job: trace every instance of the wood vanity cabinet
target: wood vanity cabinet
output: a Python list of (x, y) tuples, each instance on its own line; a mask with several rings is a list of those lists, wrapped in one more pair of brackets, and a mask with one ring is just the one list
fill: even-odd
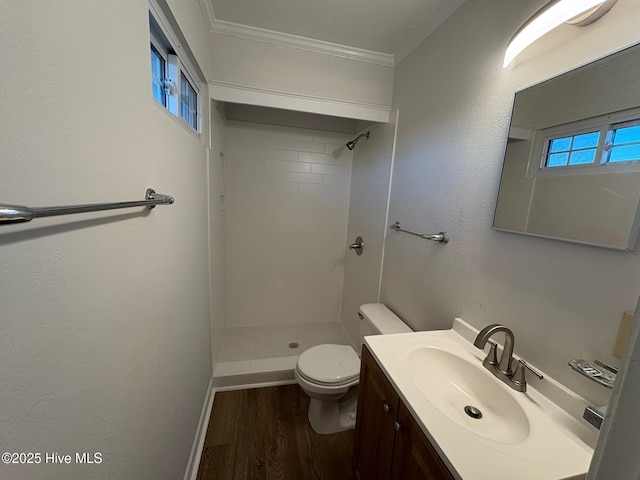
[(400, 401), (397, 394), (384, 375), (367, 349), (363, 345), (357, 408), (353, 462), (354, 476), (356, 480), (386, 480), (390, 479), (392, 456), (395, 438), (394, 426)]
[(354, 480), (453, 480), (452, 476), (406, 407), (403, 403), (366, 347), (363, 347), (361, 366), (353, 459)]

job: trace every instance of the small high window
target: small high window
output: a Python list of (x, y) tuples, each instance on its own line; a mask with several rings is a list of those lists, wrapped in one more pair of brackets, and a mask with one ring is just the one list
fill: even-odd
[(153, 98), (169, 112), (197, 133), (201, 133), (201, 101), (199, 93), (199, 84), (195, 81), (194, 68), (184, 55), (184, 42), (182, 48), (175, 48), (179, 45), (176, 34), (170, 26), (171, 22), (167, 21), (158, 5), (151, 0), (149, 6), (150, 48), (151, 74), (151, 90)]
[(617, 164), (625, 164), (631, 168), (640, 168), (640, 109), (632, 109), (546, 129), (538, 132), (542, 141), (537, 143), (539, 152), (542, 158), (540, 165), (541, 170), (568, 170), (577, 167), (594, 167)]

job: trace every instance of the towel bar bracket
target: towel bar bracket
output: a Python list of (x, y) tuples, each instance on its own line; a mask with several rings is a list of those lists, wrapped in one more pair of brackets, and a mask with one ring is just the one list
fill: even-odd
[[(145, 201), (155, 201), (153, 200), (161, 201), (164, 205), (164, 203), (173, 205), (174, 201), (173, 197), (167, 195), (161, 194), (156, 193), (153, 189), (147, 188), (145, 195)], [(147, 208), (150, 210), (156, 207), (156, 203), (147, 205)]]

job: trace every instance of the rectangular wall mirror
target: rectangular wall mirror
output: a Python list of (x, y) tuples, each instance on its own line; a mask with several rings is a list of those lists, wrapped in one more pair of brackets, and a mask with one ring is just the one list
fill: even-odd
[(493, 225), (494, 229), (615, 249), (633, 251), (637, 241), (639, 225), (640, 183), (640, 46), (637, 45), (516, 93)]

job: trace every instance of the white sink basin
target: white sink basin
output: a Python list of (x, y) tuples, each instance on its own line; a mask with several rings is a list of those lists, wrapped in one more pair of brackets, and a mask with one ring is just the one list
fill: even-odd
[[(497, 384), (495, 378), (480, 364), (474, 364), (456, 355), (436, 347), (425, 347), (412, 350), (407, 357), (408, 367), (412, 379), (424, 397), (441, 412), (460, 425), (474, 433), (497, 442), (508, 443), (518, 443), (525, 439), (530, 431), (530, 425), (524, 410), (512, 396)], [(474, 411), (465, 412), (465, 407), (474, 407), (480, 414)]]
[[(371, 336), (365, 338), (365, 342), (402, 399), (455, 477), (464, 480), (506, 479), (511, 480), (537, 480), (584, 479), (588, 470), (597, 434), (592, 428), (561, 409), (545, 395), (550, 395), (565, 406), (569, 404), (576, 411), (582, 411), (586, 401), (548, 377), (541, 381), (531, 379), (526, 393), (515, 391), (495, 377), (481, 364), (486, 354), (471, 343), (478, 332), (464, 321), (456, 319), (452, 330)], [(464, 412), (467, 406), (474, 407), (481, 412), (482, 418), (473, 418)]]

